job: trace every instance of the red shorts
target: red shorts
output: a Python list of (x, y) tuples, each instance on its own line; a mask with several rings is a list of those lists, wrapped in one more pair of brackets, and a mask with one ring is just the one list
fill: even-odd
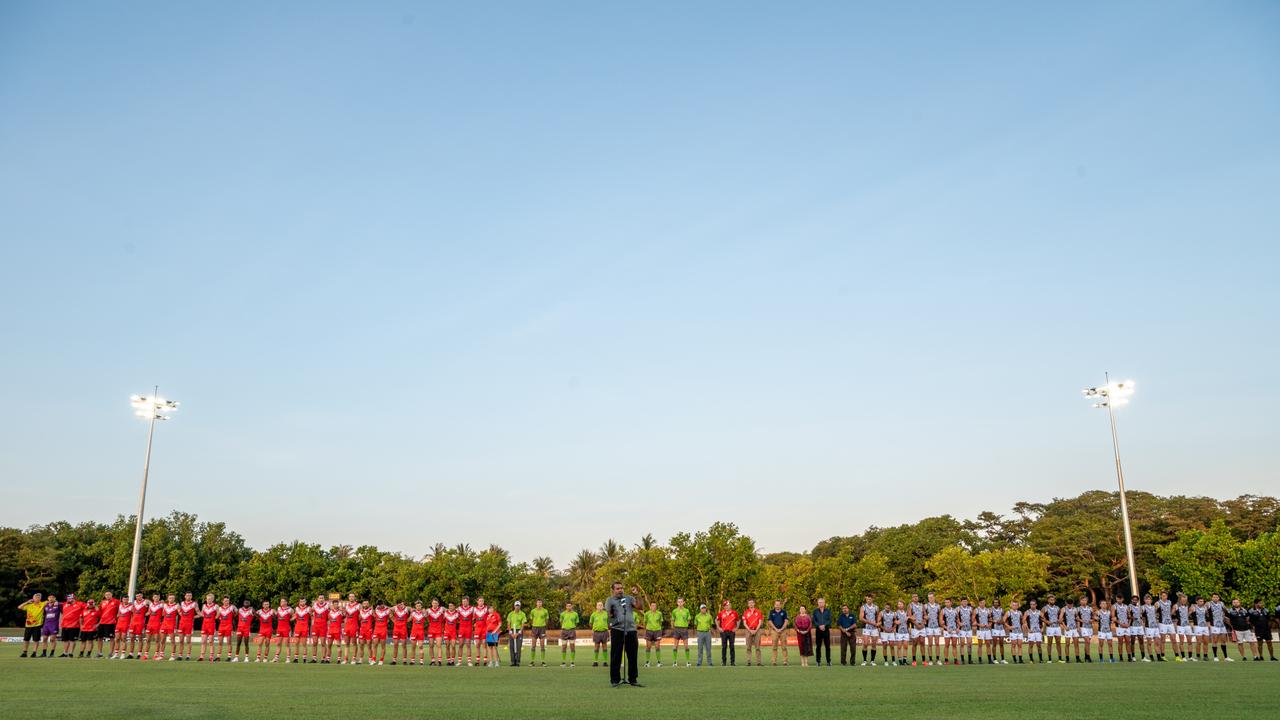
[(408, 636), (407, 627), (403, 626), (397, 626), (393, 628), (392, 637), (395, 640), (405, 640)]
[(388, 635), (387, 627), (384, 624), (383, 626), (375, 627), (374, 634), (374, 639), (384, 641), (387, 639)]
[(328, 637), (332, 640), (340, 640), (342, 635), (342, 624), (339, 622), (334, 622), (328, 626)]
[(273, 635), (271, 626), (268, 624), (263, 624), (259, 630), (258, 637), (261, 639), (270, 639)]
[(308, 636), (308, 625), (304, 622), (300, 622), (294, 625), (293, 636), (299, 638)]
[(189, 636), (193, 634), (194, 628), (194, 618), (188, 618), (186, 619), (180, 620), (178, 628), (178, 634), (180, 635)]
[(216, 631), (216, 621), (212, 618), (206, 618), (202, 620), (201, 630), (202, 634), (212, 636)]
[(155, 622), (148, 621), (146, 628), (147, 634), (157, 634), (161, 632), (161, 626), (158, 618)]
[(248, 623), (243, 623), (238, 626), (237, 631), (237, 636), (248, 638), (251, 634), (251, 625)]
[(161, 626), (159, 633), (162, 635), (173, 635), (175, 631), (174, 624), (166, 623)]
[(422, 642), (424, 639), (424, 629), (420, 624), (412, 628), (410, 635), (411, 639), (416, 642)]
[(310, 629), (310, 633), (312, 637), (323, 638), (328, 634), (328, 629), (327, 622), (313, 622)]
[(290, 624), (287, 622), (277, 622), (275, 629), (275, 635), (278, 637), (288, 637), (290, 634)]
[(465, 625), (459, 625), (458, 629), (457, 634), (460, 639), (469, 639), (472, 635), (472, 627), (469, 623)]
[(361, 627), (359, 633), (359, 639), (363, 641), (369, 641), (373, 639), (373, 631), (372, 627)]
[(456, 639), (457, 635), (455, 629), (451, 628), (447, 628), (444, 632), (444, 636), (443, 636), (446, 641), (451, 641)]
[(230, 622), (220, 623), (218, 630), (218, 634), (222, 637), (230, 637), (232, 634), (233, 627)]
[(348, 638), (356, 638), (359, 633), (359, 627), (357, 619), (348, 619), (343, 626), (343, 634)]
[(130, 630), (131, 634), (138, 635), (143, 634), (145, 622), (142, 618), (138, 618), (131, 621)]
[(428, 636), (433, 639), (437, 639), (441, 638), (443, 633), (442, 628), (436, 627), (431, 627), (428, 632)]

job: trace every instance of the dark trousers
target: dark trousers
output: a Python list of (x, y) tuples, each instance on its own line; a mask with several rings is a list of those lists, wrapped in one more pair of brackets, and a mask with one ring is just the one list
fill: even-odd
[(736, 664), (736, 631), (721, 631), (722, 666)]
[(822, 651), (825, 646), (826, 652), (827, 664), (831, 665), (831, 643), (830, 628), (825, 629), (815, 629), (815, 661), (820, 664), (823, 656)]
[(638, 638), (636, 630), (626, 631), (615, 629), (610, 629), (610, 679), (612, 684), (616, 685), (621, 682), (621, 665), (623, 653), (626, 652), (627, 666), (627, 682), (633, 684), (637, 682), (638, 674)]
[(850, 633), (840, 632), (839, 642), (841, 653), (841, 665), (846, 664), (846, 653), (850, 662), (854, 661), (856, 656), (856, 637), (851, 631)]
[(512, 666), (519, 666), (521, 661), (521, 655), (523, 640), (522, 633), (517, 632), (515, 633), (509, 633), (509, 651), (510, 661)]

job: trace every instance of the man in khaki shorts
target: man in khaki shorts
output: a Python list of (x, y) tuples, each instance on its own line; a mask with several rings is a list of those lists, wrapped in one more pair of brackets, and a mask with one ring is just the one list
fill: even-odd
[(768, 631), (770, 636), (772, 649), (772, 664), (777, 666), (778, 651), (781, 647), (784, 665), (789, 664), (789, 652), (786, 640), (789, 617), (784, 608), (781, 600), (775, 600), (773, 607), (769, 614), (768, 623)]
[(763, 615), (757, 607), (754, 599), (748, 599), (747, 608), (742, 615), (742, 622), (745, 633), (746, 655), (748, 668), (752, 665), (754, 653), (754, 661), (757, 666), (762, 665), (760, 645), (763, 629)]

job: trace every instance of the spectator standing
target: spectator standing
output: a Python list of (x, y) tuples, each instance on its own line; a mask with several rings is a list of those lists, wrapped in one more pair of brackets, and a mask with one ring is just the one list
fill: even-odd
[(809, 657), (813, 655), (812, 640), (812, 632), (813, 626), (812, 617), (805, 606), (801, 605), (793, 624), (796, 634), (802, 667), (809, 667)]
[(824, 646), (825, 648), (827, 665), (831, 666), (831, 653), (830, 630), (832, 619), (831, 611), (826, 605), (825, 598), (818, 598), (817, 606), (812, 616), (812, 620), (814, 627), (815, 643), (815, 658), (817, 666), (822, 664)]
[(35, 657), (35, 649), (31, 648), (32, 642), (39, 648), (41, 640), (41, 629), (44, 623), (45, 602), (41, 593), (35, 593), (30, 600), (24, 602), (17, 607), (25, 612), (25, 623), (23, 641), (23, 649), (20, 657)]
[(736, 666), (736, 631), (739, 619), (739, 615), (732, 607), (730, 600), (724, 600), (723, 608), (717, 616), (717, 624), (720, 631), (720, 637), (722, 645), (722, 666)]
[(747, 608), (742, 615), (742, 623), (745, 635), (746, 645), (746, 654), (747, 666), (752, 666), (752, 656), (754, 649), (755, 662), (757, 666), (762, 665), (760, 646), (760, 636), (763, 630), (763, 615), (757, 607), (754, 599), (749, 599)]
[(789, 620), (788, 614), (784, 608), (781, 600), (775, 600), (773, 607), (769, 614), (769, 627), (772, 649), (772, 664), (776, 667), (779, 647), (782, 649), (784, 667), (788, 663), (789, 648), (786, 641), (786, 637)]
[(856, 661), (856, 628), (857, 618), (851, 613), (848, 605), (843, 605), (840, 614), (837, 618), (836, 623), (840, 634), (839, 639), (841, 654), (841, 666)]
[(711, 632), (716, 618), (710, 613), (705, 603), (700, 605), (699, 613), (695, 616), (694, 621), (697, 640), (697, 665), (701, 668), (705, 652), (707, 666), (713, 666), (711, 639)]

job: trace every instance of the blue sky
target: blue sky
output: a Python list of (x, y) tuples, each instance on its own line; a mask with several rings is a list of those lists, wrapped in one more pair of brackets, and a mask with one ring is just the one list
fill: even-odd
[(436, 542), (504, 545), (522, 560), (544, 552), (564, 563), (577, 548), (735, 521), (767, 550), (804, 549), (823, 538), (946, 512), (962, 516), (1114, 485), (1106, 420), (1078, 396), (1107, 369), (1138, 384), (1119, 424), (1131, 488), (1167, 494), (1276, 493), (1280, 446), (1276, 441), (1280, 151), (1280, 10), (1270, 2), (1012, 4), (728, 3), (36, 3), (0, 4), (0, 352), (2, 525), (105, 519), (133, 512), (146, 432), (126, 401), (155, 383), (184, 407), (158, 434), (148, 514), (180, 509), (228, 522), (259, 547), (284, 539), (375, 545), (419, 555)]

